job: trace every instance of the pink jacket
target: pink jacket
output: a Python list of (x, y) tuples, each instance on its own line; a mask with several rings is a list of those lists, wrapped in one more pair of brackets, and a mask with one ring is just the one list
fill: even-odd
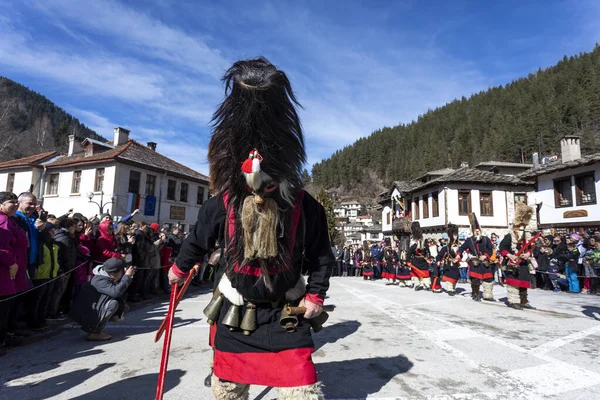
[(117, 243), (114, 235), (110, 235), (108, 232), (108, 226), (113, 223), (110, 221), (104, 221), (98, 226), (98, 230), (101, 236), (97, 239), (93, 249), (93, 253), (94, 261), (99, 262), (103, 262), (111, 258), (120, 258), (122, 255), (114, 250), (117, 248)]
[[(26, 233), (9, 217), (0, 211), (0, 296), (8, 296), (30, 289), (30, 282), (27, 273), (27, 263), (28, 257), (27, 255), (28, 241)], [(15, 263), (19, 266), (15, 280), (10, 280), (9, 267)]]

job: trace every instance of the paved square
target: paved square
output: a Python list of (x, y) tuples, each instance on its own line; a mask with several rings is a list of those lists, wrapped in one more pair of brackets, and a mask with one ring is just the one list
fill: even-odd
[[(314, 336), (316, 350), (313, 355), (327, 399), (597, 399), (600, 395), (600, 297), (532, 290), (529, 301), (539, 309), (535, 311), (510, 310), (501, 303), (476, 303), (470, 300), (468, 285), (459, 285), (462, 294), (454, 297), (374, 282), (349, 277), (333, 278), (327, 303), (336, 305), (324, 330)], [(72, 326), (27, 347), (13, 349), (1, 360), (0, 399), (153, 399), (155, 391), (161, 346), (153, 343), (154, 332), (166, 311), (167, 303), (150, 304), (127, 315), (123, 322), (109, 325), (106, 331), (113, 335), (113, 340), (105, 343), (87, 343), (81, 330)], [(211, 399), (210, 390), (201, 383), (209, 370), (208, 326), (201, 312), (211, 296), (205, 291), (196, 291), (181, 303), (176, 317), (165, 399)], [(276, 389), (254, 387), (250, 399), (273, 399), (277, 397)], [(497, 285), (494, 295), (498, 299), (506, 297), (506, 291)]]

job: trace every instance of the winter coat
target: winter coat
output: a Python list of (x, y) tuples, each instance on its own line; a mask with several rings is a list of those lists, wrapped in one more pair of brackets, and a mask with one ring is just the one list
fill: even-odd
[(39, 233), (35, 223), (37, 217), (33, 216), (28, 217), (19, 211), (13, 216), (14, 220), (25, 232), (29, 242), (28, 249), (28, 263), (32, 272), (39, 263), (41, 257), (40, 253), (41, 247), (38, 237)]
[(90, 331), (96, 327), (100, 321), (100, 312), (109, 300), (119, 299), (124, 295), (132, 280), (132, 276), (124, 275), (118, 282), (111, 278), (103, 269), (101, 265), (93, 269), (94, 275), (91, 281), (84, 285), (75, 299), (69, 315), (73, 320), (80, 324), (84, 331)]
[(167, 246), (173, 249), (173, 257), (177, 257), (181, 248), (182, 244), (182, 240), (178, 237), (171, 233), (167, 237)]
[(121, 254), (115, 251), (118, 245), (113, 235), (108, 234), (108, 226), (113, 222), (109, 221), (104, 221), (98, 225), (98, 230), (99, 236), (97, 239), (92, 252), (95, 261), (99, 262), (103, 262), (111, 258), (121, 258)]
[(51, 238), (45, 241), (42, 246), (42, 262), (38, 266), (36, 273), (33, 278), (35, 280), (46, 280), (55, 278), (58, 276), (59, 266), (58, 260), (59, 254), (59, 245), (53, 242)]
[(58, 264), (59, 262), (60, 269), (63, 273), (72, 271), (76, 267), (77, 249), (74, 238), (67, 230), (63, 228), (57, 231), (54, 237), (54, 241), (59, 247)]
[[(27, 276), (28, 256), (27, 250), (28, 248), (28, 241), (26, 233), (9, 217), (0, 211), (0, 296), (9, 296), (22, 291), (30, 289), (30, 283)], [(10, 279), (9, 268), (12, 264), (18, 264), (18, 271), (15, 280)]]

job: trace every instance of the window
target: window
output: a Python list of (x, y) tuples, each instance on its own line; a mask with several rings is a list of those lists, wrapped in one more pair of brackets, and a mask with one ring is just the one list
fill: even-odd
[(492, 216), (493, 218), (493, 199), (492, 192), (490, 192), (480, 191), (480, 212), (482, 216)]
[(468, 216), (471, 212), (471, 192), (469, 191), (459, 191), (458, 194), (458, 201), (459, 215), (464, 216)]
[(387, 213), (386, 214), (386, 224), (389, 225), (391, 224), (391, 211)]
[(96, 170), (95, 179), (94, 192), (99, 192), (103, 191), (103, 185), (105, 169), (103, 168), (97, 168)]
[(527, 205), (527, 195), (524, 193), (515, 193), (514, 196), (515, 210), (518, 203), (522, 203)]
[(575, 177), (576, 191), (576, 200), (578, 206), (596, 204), (596, 199), (595, 182), (594, 173), (592, 172), (587, 174), (578, 176)]
[(180, 186), (180, 202), (184, 202), (187, 203), (188, 199), (188, 184), (182, 182)]
[(130, 172), (128, 188), (128, 192), (138, 194), (139, 192), (141, 176), (141, 172), (132, 170)]
[(71, 193), (76, 194), (80, 193), (80, 186), (82, 171), (78, 170), (80, 171), (74, 171), (73, 173), (72, 184)]
[(167, 195), (167, 200), (175, 200), (176, 182), (175, 180), (168, 180)]
[(438, 217), (439, 215), (439, 204), (438, 199), (439, 195), (437, 191), (436, 191), (432, 193), (432, 216), (434, 217)]
[(48, 178), (48, 183), (46, 193), (46, 195), (56, 195), (58, 194), (58, 190), (59, 174), (57, 173), (55, 174), (50, 174)]
[(148, 174), (147, 173), (146, 178), (145, 196), (153, 196), (155, 195), (156, 177), (156, 176)]
[(419, 204), (419, 197), (417, 197), (415, 198), (413, 216), (414, 216), (414, 220), (416, 220), (420, 219)]
[(204, 187), (198, 186), (197, 197), (197, 203), (198, 205), (202, 205), (204, 201)]
[(555, 201), (555, 207), (559, 208), (562, 207), (569, 207), (573, 205), (572, 198), (571, 183), (570, 176), (569, 178), (561, 180), (554, 181)]
[(9, 192), (13, 192), (14, 189), (15, 173), (9, 173), (8, 175), (7, 182), (6, 191)]
[(429, 195), (424, 195), (423, 198), (423, 218), (429, 218)]

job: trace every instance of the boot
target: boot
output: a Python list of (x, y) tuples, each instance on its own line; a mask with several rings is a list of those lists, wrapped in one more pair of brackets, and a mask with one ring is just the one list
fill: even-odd
[(472, 293), (472, 299), (479, 302), (480, 300), (480, 298), (479, 285), (471, 283)]
[(510, 309), (511, 308), (518, 310), (523, 310), (523, 307), (519, 304), (507, 303), (507, 305)]
[(204, 386), (207, 387), (211, 387), (211, 382), (213, 374), (213, 370), (211, 367), (210, 373), (205, 377), (204, 382)]
[(87, 336), (86, 340), (91, 341), (104, 341), (109, 340), (113, 337), (112, 336), (104, 333), (105, 332), (101, 332), (99, 333), (91, 333)]

